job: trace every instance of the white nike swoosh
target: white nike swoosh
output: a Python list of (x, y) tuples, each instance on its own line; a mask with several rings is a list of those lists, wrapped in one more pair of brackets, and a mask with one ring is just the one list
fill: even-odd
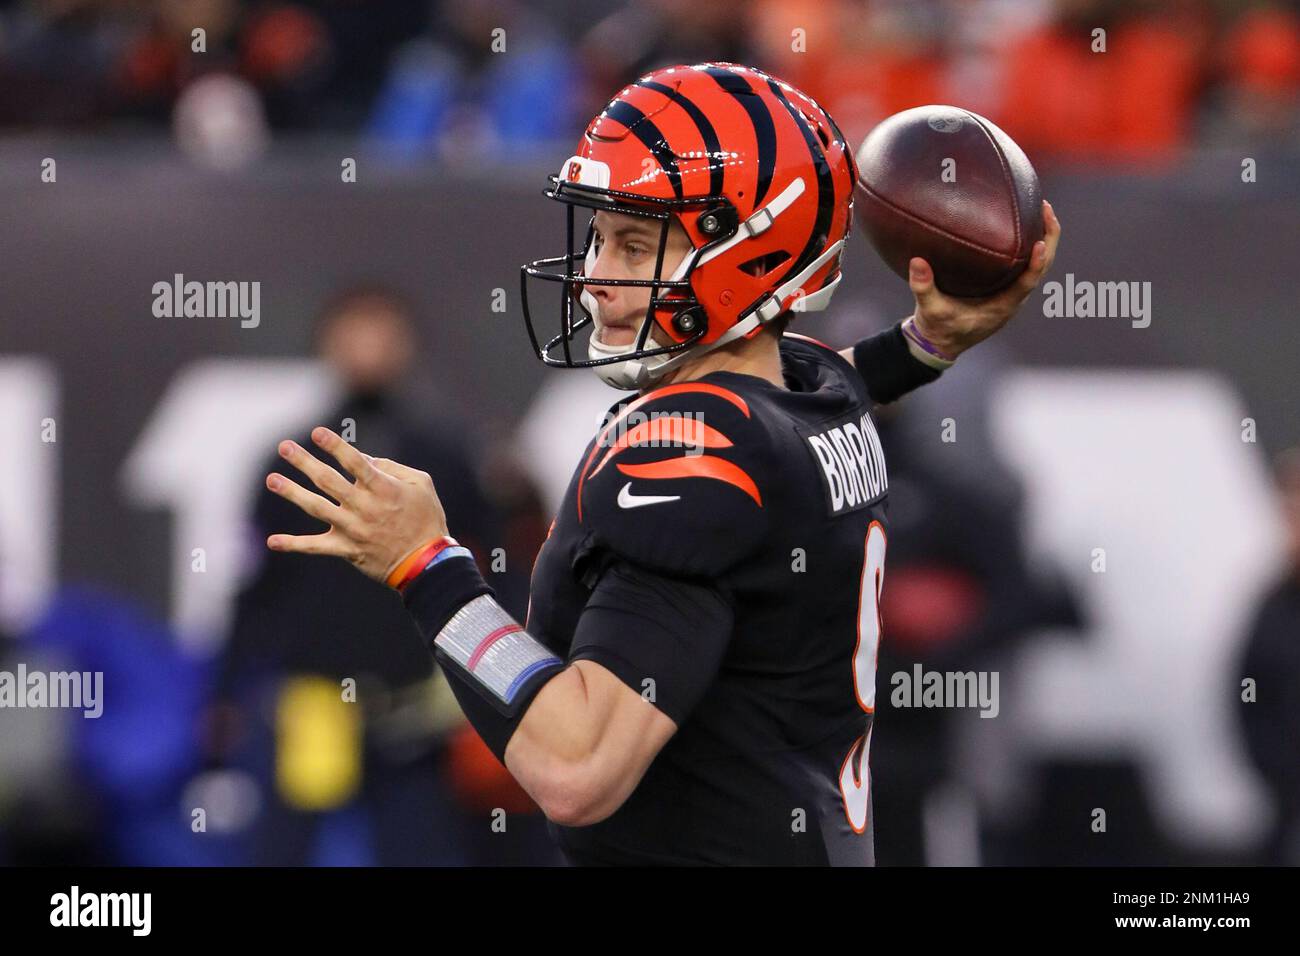
[(635, 495), (630, 492), (630, 481), (620, 489), (617, 500), (618, 505), (625, 509), (679, 500), (681, 496), (645, 495)]

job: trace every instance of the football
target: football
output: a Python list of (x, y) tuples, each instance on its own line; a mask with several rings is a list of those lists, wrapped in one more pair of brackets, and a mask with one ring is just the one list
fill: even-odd
[(964, 109), (942, 105), (930, 105), (899, 112), (880, 123), (866, 137), (856, 156), (859, 173), (855, 205), (871, 244), (892, 270), (906, 279), (910, 258), (920, 256), (931, 264), (939, 290), (958, 297), (986, 297), (1006, 287), (1026, 269), (1035, 242), (1044, 236), (1040, 182), (1027, 156), (1009, 136), (986, 118)]

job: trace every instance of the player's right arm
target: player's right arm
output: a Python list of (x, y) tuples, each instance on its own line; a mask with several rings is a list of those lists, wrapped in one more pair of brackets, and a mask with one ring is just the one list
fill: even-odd
[(1061, 234), (1061, 225), (1049, 203), (1043, 202), (1045, 237), (1035, 244), (1027, 269), (1008, 289), (983, 299), (965, 299), (946, 295), (936, 287), (932, 268), (923, 258), (912, 259), (908, 282), (916, 302), (914, 313), (901, 323), (838, 352), (859, 370), (874, 401), (882, 405), (938, 377), (959, 355), (1004, 327), (1039, 283), (1054, 261)]

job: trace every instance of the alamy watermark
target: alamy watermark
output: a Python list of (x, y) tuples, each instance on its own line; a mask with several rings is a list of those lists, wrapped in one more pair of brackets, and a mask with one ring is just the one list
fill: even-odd
[(0, 709), (47, 708), (61, 708), (82, 709), (84, 718), (95, 719), (102, 715), (103, 705), (103, 672), (29, 671), (24, 663), (19, 663), (15, 671), (0, 671)]
[(148, 936), (151, 931), (151, 912), (152, 894), (148, 892), (95, 893), (82, 891), (78, 885), (72, 885), (68, 893), (57, 893), (51, 896), (50, 925), (54, 927), (118, 927), (131, 929), (134, 936)]
[(620, 416), (608, 412), (597, 422), (600, 435), (598, 446), (604, 448), (633, 447), (653, 447), (684, 448), (687, 455), (702, 455), (710, 442), (710, 430), (704, 423), (704, 414), (697, 412), (656, 411), (646, 412), (635, 410)]
[(891, 676), (890, 682), (893, 687), (890, 697), (891, 706), (897, 708), (980, 708), (980, 718), (993, 718), (999, 714), (999, 671), (925, 671), (920, 663), (915, 663), (911, 671), (898, 671)]
[(1151, 281), (1119, 281), (1097, 282), (1089, 280), (1076, 280), (1073, 273), (1067, 273), (1064, 282), (1052, 280), (1043, 285), (1043, 315), (1049, 318), (1130, 318), (1132, 328), (1146, 328), (1151, 325)]
[(222, 318), (239, 317), (241, 328), (256, 328), (260, 323), (260, 281), (186, 281), (182, 273), (176, 273), (171, 282), (161, 281), (154, 283), (152, 287), (154, 298), (152, 310), (155, 317), (166, 318), (196, 317), (201, 318)]

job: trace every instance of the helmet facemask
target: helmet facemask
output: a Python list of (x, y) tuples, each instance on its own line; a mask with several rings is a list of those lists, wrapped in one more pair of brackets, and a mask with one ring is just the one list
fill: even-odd
[[(707, 316), (692, 287), (691, 274), (704, 251), (735, 232), (736, 213), (727, 198), (714, 196), (678, 199), (658, 199), (553, 177), (546, 195), (566, 204), (566, 253), (562, 256), (536, 260), (521, 269), (521, 292), (525, 322), (535, 353), (549, 366), (569, 368), (594, 368), (605, 383), (617, 388), (638, 389), (651, 384), (687, 358), (708, 332)], [(599, 210), (657, 220), (660, 225), (653, 277), (589, 280), (587, 274), (594, 257), (594, 211)], [(599, 304), (585, 285), (649, 287), (651, 295), (634, 341), (625, 345), (606, 345), (596, 338)], [(664, 276), (664, 263), (672, 221), (688, 211), (703, 218), (711, 211), (716, 234), (704, 245), (693, 244), (671, 276)], [(529, 302), (529, 278), (561, 284), (560, 333), (542, 342)], [(671, 328), (681, 339), (664, 346), (650, 339), (655, 326)], [(574, 339), (584, 329), (591, 328), (586, 359), (575, 356)], [(578, 214), (592, 209), (581, 248), (576, 247)]]

